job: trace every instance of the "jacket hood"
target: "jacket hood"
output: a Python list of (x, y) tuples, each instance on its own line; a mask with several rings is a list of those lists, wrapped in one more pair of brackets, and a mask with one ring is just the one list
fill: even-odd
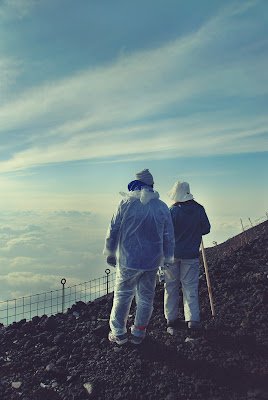
[(140, 190), (137, 190), (131, 191), (128, 193), (120, 192), (121, 195), (125, 197), (136, 199), (139, 199), (141, 203), (145, 205), (146, 204), (150, 201), (154, 199), (159, 199), (159, 194), (158, 192), (153, 190), (149, 190), (149, 189), (145, 187)]

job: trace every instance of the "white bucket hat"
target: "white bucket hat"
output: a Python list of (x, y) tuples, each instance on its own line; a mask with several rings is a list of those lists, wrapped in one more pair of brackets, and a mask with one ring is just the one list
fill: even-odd
[(179, 181), (175, 183), (173, 187), (167, 194), (170, 198), (170, 199), (175, 201), (178, 202), (185, 202), (193, 199), (193, 195), (190, 192), (190, 187), (188, 183), (186, 182)]

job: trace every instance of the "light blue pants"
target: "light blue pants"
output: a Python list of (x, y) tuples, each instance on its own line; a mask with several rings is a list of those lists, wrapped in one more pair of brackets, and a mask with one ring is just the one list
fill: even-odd
[(110, 327), (113, 334), (117, 336), (127, 333), (126, 324), (130, 308), (134, 295), (135, 297), (137, 308), (134, 324), (131, 328), (132, 334), (143, 338), (146, 334), (146, 326), (148, 325), (153, 309), (154, 292), (155, 290), (157, 269), (150, 271), (133, 270), (119, 266), (116, 272), (116, 278), (113, 305), (110, 317)]
[(164, 271), (165, 276), (164, 307), (164, 312), (165, 318), (169, 321), (175, 321), (178, 317), (179, 295), (179, 287), (180, 281), (182, 286), (184, 313), (185, 321), (200, 321), (199, 310), (198, 292), (199, 276), (199, 259), (176, 259), (173, 265)]

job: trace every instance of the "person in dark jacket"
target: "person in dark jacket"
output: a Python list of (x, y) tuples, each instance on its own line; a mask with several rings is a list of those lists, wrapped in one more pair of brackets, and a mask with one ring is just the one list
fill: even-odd
[(164, 271), (165, 279), (164, 304), (164, 312), (167, 323), (168, 331), (173, 334), (173, 329), (177, 327), (178, 319), (179, 291), (179, 285), (181, 282), (183, 295), (184, 317), (188, 328), (200, 328), (199, 304), (198, 297), (199, 271), (199, 252), (202, 236), (210, 232), (210, 223), (203, 206), (193, 200), (193, 196), (190, 192), (189, 183), (180, 181), (175, 183), (171, 191), (168, 192), (168, 196), (175, 202), (170, 208), (170, 211), (174, 227), (175, 242), (174, 253), (174, 263)]

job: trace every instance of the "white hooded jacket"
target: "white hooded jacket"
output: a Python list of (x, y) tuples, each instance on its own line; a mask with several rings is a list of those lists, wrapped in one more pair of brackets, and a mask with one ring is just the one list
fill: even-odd
[(166, 204), (160, 200), (158, 192), (149, 190), (148, 187), (126, 193), (121, 193), (124, 197), (117, 206), (107, 232), (103, 254), (115, 256), (118, 249), (119, 257), (118, 261), (120, 266), (127, 268), (139, 270), (148, 270), (157, 269), (165, 261), (170, 263), (173, 262), (174, 246), (174, 229), (170, 213)]

